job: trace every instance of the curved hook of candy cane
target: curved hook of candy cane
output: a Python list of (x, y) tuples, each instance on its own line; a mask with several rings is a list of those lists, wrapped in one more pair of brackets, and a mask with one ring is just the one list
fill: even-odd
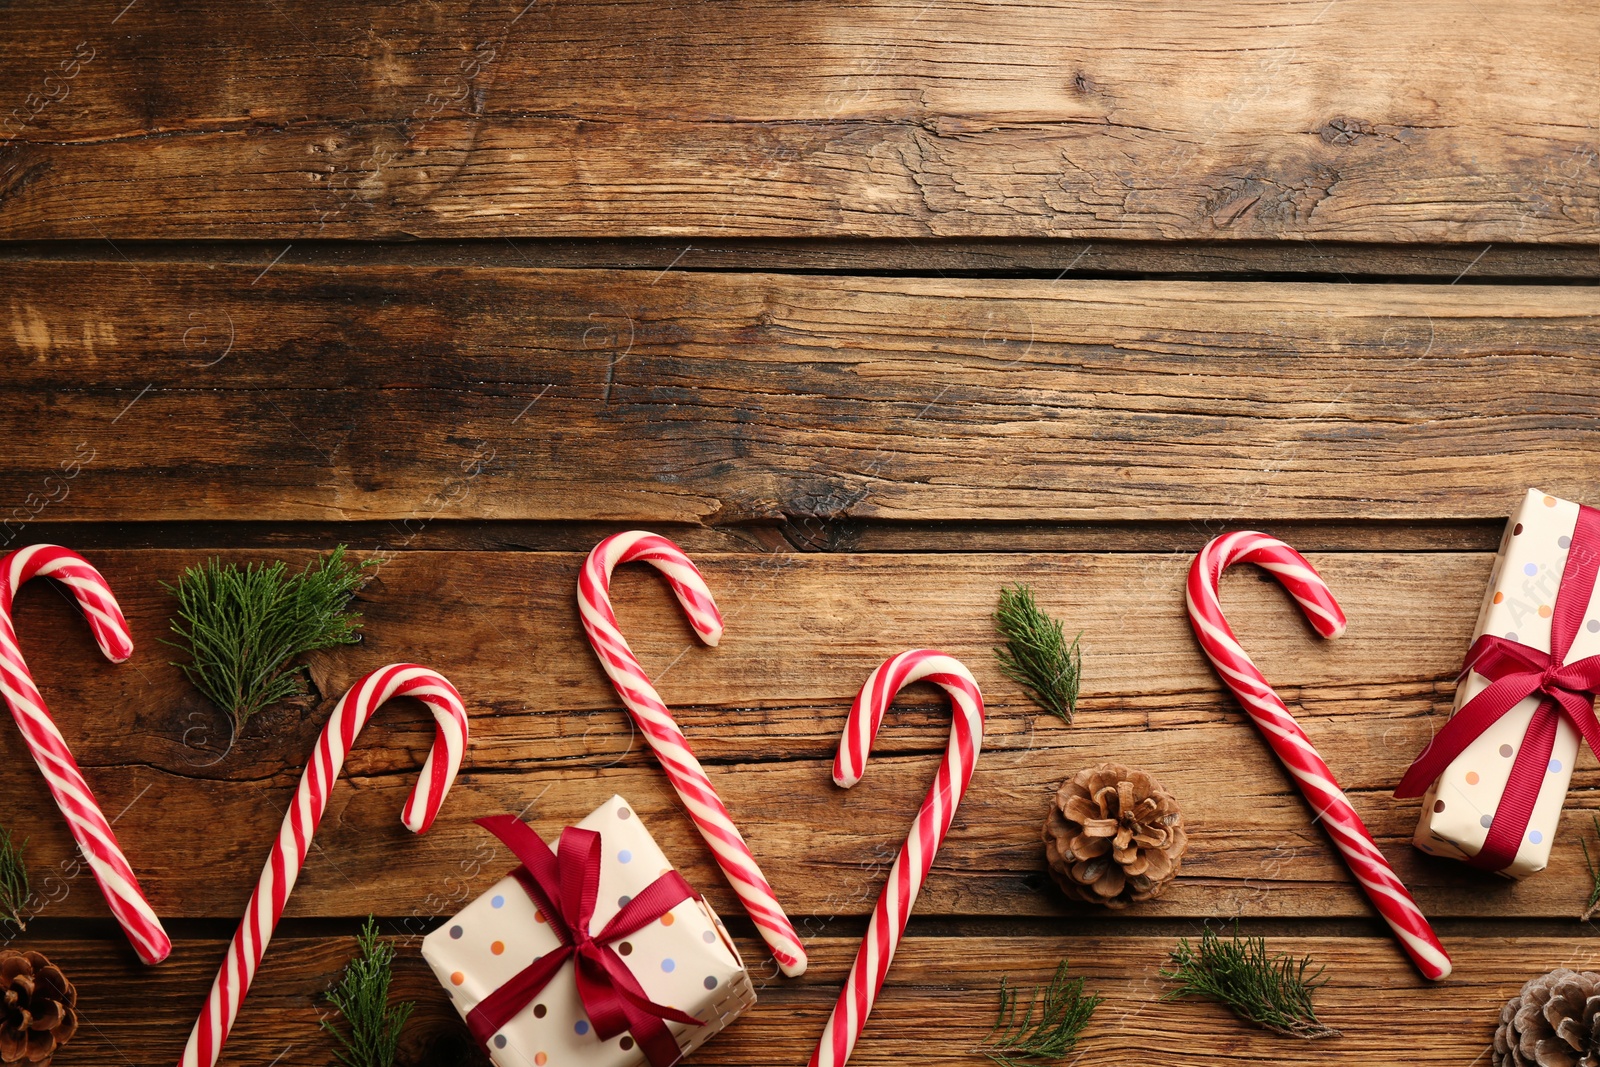
[(83, 557), (63, 547), (46, 544), (37, 544), (11, 552), (0, 564), (5, 580), (0, 585), (0, 612), (9, 630), (13, 601), (18, 588), (34, 577), (53, 578), (68, 589), (83, 612), (97, 645), (104, 656), (113, 663), (125, 662), (133, 653), (133, 644), (124, 615), (103, 576)]
[[(621, 634), (609, 601), (612, 572), (616, 566), (631, 562), (645, 562), (656, 568), (667, 580), (695, 633), (706, 645), (716, 647), (725, 631), (723, 621), (701, 573), (676, 544), (664, 537), (645, 531), (630, 531), (606, 538), (590, 552), (580, 582), (579, 605), (587, 627), (591, 622), (599, 625), (608, 645), (632, 657), (632, 650)], [(584, 596), (584, 582), (590, 585), (589, 594)], [(643, 685), (649, 686), (648, 678), (642, 678)]]
[[(1240, 531), (1215, 538), (1204, 547), (1192, 564), (1186, 593), (1191, 619), (1201, 619), (1196, 613), (1197, 603), (1216, 602), (1222, 572), (1235, 563), (1255, 564), (1274, 576), (1291, 596), (1313, 627), (1324, 638), (1337, 639), (1347, 631), (1347, 618), (1319, 573), (1293, 548), (1280, 540), (1256, 531)], [(1250, 661), (1219, 609), (1214, 617), (1202, 620), (1208, 632), (1244, 660)]]
[(66, 587), (82, 610), (101, 652), (112, 662), (123, 662), (134, 649), (125, 619), (105, 579), (89, 562), (66, 548), (41, 544), (18, 549), (0, 561), (0, 690), (114, 916), (121, 925), (140, 959), (148, 965), (163, 961), (171, 951), (171, 941), (148, 902), (111, 828), (54, 722), (21, 654), (12, 618), (13, 599), (21, 586), (34, 577), (50, 577)]
[(684, 553), (671, 540), (643, 531), (633, 531), (608, 537), (592, 550), (580, 575), (576, 593), (581, 622), (600, 663), (653, 751), (704, 840), (785, 975), (793, 977), (804, 973), (808, 962), (804, 946), (683, 734), (619, 630), (609, 597), (612, 568), (633, 561), (648, 562), (666, 577), (696, 634), (710, 646), (718, 643), (724, 626), (702, 575)]
[(1284, 766), (1324, 826), (1352, 874), (1422, 975), (1436, 981), (1451, 974), (1451, 961), (1425, 917), (1380, 850), (1329, 769), (1279, 697), (1239, 643), (1221, 611), (1218, 593), (1222, 571), (1234, 563), (1253, 563), (1271, 573), (1292, 596), (1315, 629), (1330, 640), (1344, 634), (1346, 618), (1321, 576), (1296, 550), (1280, 540), (1258, 532), (1246, 531), (1219, 536), (1206, 545), (1191, 565), (1186, 588), (1188, 614), (1200, 646)]
[(915, 902), (973, 774), (982, 743), (984, 723), (983, 698), (975, 679), (961, 662), (941, 652), (921, 648), (889, 658), (870, 674), (851, 709), (834, 764), (833, 780), (844, 789), (855, 785), (864, 773), (867, 756), (888, 707), (901, 689), (918, 680), (928, 680), (944, 689), (952, 701), (953, 721), (945, 755), (876, 903), (869, 926), (846, 981), (810, 1061), (811, 1067), (844, 1067), (875, 1003)]
[(468, 720), (460, 695), (447, 678), (417, 664), (401, 663), (387, 666), (364, 677), (340, 699), (322, 733), (205, 1004), (195, 1024), (180, 1063), (184, 1067), (214, 1067), (300, 871), (338, 775), (357, 735), (379, 707), (396, 697), (409, 696), (426, 704), (436, 720), (436, 737), (402, 812), (402, 823), (413, 833), (424, 833), (433, 822), (459, 770), (468, 741)]

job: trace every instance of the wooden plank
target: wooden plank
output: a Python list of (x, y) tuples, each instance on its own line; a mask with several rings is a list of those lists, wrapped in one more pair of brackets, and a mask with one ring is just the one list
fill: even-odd
[(1530, 484), (1582, 498), (1600, 453), (1594, 289), (949, 280), (387, 268), (160, 267), (102, 263), (0, 266), (16, 354), (0, 408), (0, 433), (19, 444), (0, 479), (12, 526), (23, 520), (402, 520), (399, 544), (436, 517), (731, 524), (787, 518), (1054, 522), (1497, 519)]
[[(666, 238), (514, 238), (504, 237), (381, 242), (353, 240), (239, 241), (116, 241), (118, 258), (141, 264), (201, 264), (220, 267), (249, 263), (297, 266), (522, 267), (667, 271), (807, 272), (1059, 278), (1142, 276), (1353, 281), (1398, 278), (1468, 284), (1489, 280), (1589, 280), (1600, 278), (1600, 246), (1513, 244), (1474, 245), (1232, 240), (1192, 241), (1077, 240), (1053, 238), (864, 238), (858, 239), (698, 238), (692, 243)], [(0, 242), (0, 261), (100, 262), (107, 258), (104, 239)]]
[(1596, 238), (1594, 11), (1566, 0), (1520, 4), (1513, 24), (1464, 0), (1431, 0), (1403, 11), (1309, 0), (1129, 9), (1106, 0), (1017, 5), (856, 5), (745, 0), (733, 5), (467, 3), (391, 8), (289, 0), (248, 23), (161, 2), (74, 9), (37, 0), (7, 6), (0, 28), (11, 47), (0, 94), (8, 109), (0, 186), (0, 236), (14, 238), (481, 236), (486, 220), (500, 233), (549, 236), (942, 236), (1590, 243)]
[[(698, 557), (730, 623), (717, 651), (697, 650), (661, 582), (628, 567), (615, 580), (621, 623), (702, 756), (773, 883), (796, 915), (864, 915), (929, 777), (949, 720), (932, 693), (911, 693), (883, 736), (866, 782), (843, 794), (827, 771), (849, 701), (872, 665), (906, 646), (942, 647), (973, 666), (991, 702), (985, 756), (918, 909), (922, 915), (1088, 915), (1047, 887), (1037, 834), (1051, 791), (1062, 778), (1110, 757), (1152, 770), (1183, 802), (1193, 847), (1173, 890), (1132, 917), (1359, 916), (1370, 913), (1308, 810), (1193, 647), (1179, 593), (1188, 555), (704, 555)], [(361, 648), (314, 657), (311, 676), (328, 699), (381, 663), (410, 659), (436, 666), (460, 685), (472, 710), (475, 742), (460, 783), (431, 834), (411, 839), (396, 818), (433, 731), (420, 708), (395, 707), (356, 745), (289, 912), (433, 916), (494, 877), (502, 860), (439, 878), (484, 838), (469, 820), (490, 811), (521, 811), (550, 834), (617, 791), (627, 796), (693, 882), (730, 915), (738, 909), (665, 782), (621, 713), (578, 629), (571, 597), (581, 555), (399, 553), (361, 597), (367, 635)], [(95, 554), (133, 621), (140, 652), (122, 668), (97, 662), (89, 638), (61, 597), (29, 586), (19, 598), (18, 630), (48, 700), (163, 915), (222, 917), (240, 912), (330, 702), (266, 713), (227, 754), (221, 720), (164, 660), (170, 601), (158, 585), (202, 557), (192, 552), (107, 551)], [(1228, 579), (1225, 600), (1241, 637), (1306, 725), (1403, 877), (1432, 915), (1572, 917), (1588, 894), (1578, 839), (1600, 801), (1600, 766), (1582, 756), (1551, 869), (1516, 885), (1418, 854), (1408, 845), (1418, 806), (1388, 792), (1443, 718), (1491, 559), (1484, 553), (1315, 555), (1354, 623), (1337, 644), (1314, 640), (1274, 585), (1247, 572)], [(1033, 582), (1047, 605), (1084, 631), (1087, 671), (1083, 710), (1071, 728), (1042, 715), (992, 667), (990, 611), (1002, 583)], [(54, 877), (47, 916), (101, 916), (104, 908), (86, 879), (72, 877), (71, 842), (43, 790), (16, 789), (7, 825), (30, 838), (34, 867)], [(7, 732), (0, 749), (21, 758), (21, 741)], [(227, 827), (225, 834), (194, 836), (196, 822)]]
[[(1249, 1028), (1209, 1001), (1162, 1001), (1169, 986), (1156, 975), (1177, 938), (1064, 936), (984, 939), (913, 936), (904, 942), (852, 1062), (859, 1065), (942, 1064), (970, 1066), (993, 1021), (1000, 974), (1025, 984), (1045, 980), (1064, 956), (1089, 989), (1105, 997), (1074, 1053), (1079, 1064), (1190, 1064), (1202, 1042), (1206, 1062), (1340, 1065), (1395, 1061), (1423, 1064), (1462, 1064), (1484, 1057), (1502, 1005), (1525, 980), (1554, 967), (1594, 968), (1593, 942), (1582, 937), (1460, 938), (1451, 942), (1457, 969), (1446, 983), (1431, 986), (1418, 979), (1388, 941), (1377, 938), (1270, 938), (1273, 950), (1312, 955), (1327, 966), (1328, 985), (1315, 997), (1320, 1018), (1344, 1032), (1341, 1038), (1308, 1043)], [(144, 968), (104, 941), (66, 940), (39, 945), (76, 979), (86, 1024), (68, 1049), (76, 1063), (169, 1062), (176, 1061), (223, 950), (220, 941), (180, 940), (172, 958), (159, 968)], [(227, 1046), (223, 1064), (325, 1065), (333, 1047), (317, 1026), (325, 1007), (320, 997), (353, 953), (352, 938), (285, 937), (273, 942)], [(752, 964), (759, 989), (757, 1006), (695, 1055), (692, 1063), (785, 1067), (804, 1061), (820, 1032), (857, 945), (853, 938), (823, 936), (810, 940), (811, 968), (801, 979), (767, 978)], [(470, 1058), (467, 1034), (413, 945), (401, 940), (393, 995), (419, 1004), (405, 1032), (402, 1062), (451, 1063), (487, 1062)], [(759, 955), (756, 942), (740, 939), (748, 963)]]

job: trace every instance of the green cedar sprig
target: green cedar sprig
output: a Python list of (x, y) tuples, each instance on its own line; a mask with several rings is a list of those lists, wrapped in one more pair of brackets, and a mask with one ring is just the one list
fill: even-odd
[(1067, 979), (1068, 961), (1063, 958), (1048, 986), (1031, 988), (1023, 997), (1001, 977), (999, 1013), (995, 1024), (979, 1051), (1001, 1067), (1018, 1067), (1065, 1058), (1072, 1049), (1095, 1009), (1104, 999), (1099, 995), (1083, 993), (1084, 978)]
[(189, 652), (192, 662), (179, 665), (191, 682), (232, 719), (236, 732), (261, 709), (304, 693), (304, 679), (293, 658), (306, 652), (358, 641), (359, 615), (346, 610), (351, 599), (370, 577), (367, 572), (377, 561), (349, 564), (342, 544), (298, 574), (289, 574), (285, 564), (236, 566), (211, 559), (205, 566), (187, 569), (176, 586), (163, 584), (179, 601), (172, 629), (180, 640), (164, 642)]
[(26, 913), (31, 897), (29, 878), (23, 855), (28, 839), (15, 843), (8, 829), (0, 828), (0, 919), (13, 924), (20, 930), (26, 930)]
[[(1584, 911), (1580, 917), (1581, 921), (1589, 921), (1600, 908), (1600, 867), (1592, 860), (1585, 840), (1580, 835), (1580, 844), (1593, 885)], [(1600, 837), (1600, 816), (1590, 816), (1598, 839)]]
[(336, 1058), (347, 1067), (393, 1067), (397, 1054), (400, 1034), (415, 1007), (414, 1002), (388, 1003), (395, 950), (391, 944), (380, 940), (376, 920), (370, 915), (357, 940), (360, 954), (346, 967), (340, 981), (325, 995), (350, 1027), (348, 1036), (323, 1017), (320, 1025), (337, 1040), (342, 1049), (335, 1051)]
[(1232, 939), (1224, 942), (1210, 926), (1204, 930), (1198, 951), (1192, 948), (1188, 939), (1181, 939), (1170, 957), (1175, 969), (1159, 971), (1161, 977), (1180, 984), (1162, 996), (1163, 1001), (1195, 995), (1213, 999), (1229, 1007), (1239, 1018), (1271, 1031), (1307, 1039), (1340, 1036), (1340, 1032), (1319, 1022), (1312, 1004), (1312, 994), (1325, 983), (1322, 966), (1308, 977), (1311, 957), (1269, 956), (1263, 938), (1241, 938), (1236, 923)]
[(1030, 587), (1020, 584), (1013, 587), (1002, 587), (998, 607), (994, 616), (996, 628), (1006, 641), (1005, 647), (995, 649), (1002, 673), (1028, 690), (1041, 706), (1067, 723), (1071, 723), (1076, 710), (1081, 670), (1080, 634), (1069, 643), (1065, 640), (1062, 622), (1052, 618), (1039, 608)]

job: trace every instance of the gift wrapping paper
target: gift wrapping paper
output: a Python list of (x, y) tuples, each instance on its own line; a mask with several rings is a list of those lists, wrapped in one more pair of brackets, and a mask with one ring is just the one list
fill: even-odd
[[(651, 1001), (682, 1010), (707, 1023), (703, 1026), (666, 1022), (685, 1056), (728, 1025), (756, 1001), (747, 971), (715, 912), (705, 902), (689, 899), (677, 904), (659, 920), (614, 945)], [(486, 996), (559, 944), (532, 898), (513, 877), (506, 876), (423, 940), (422, 953), (463, 1018)], [(628, 1033), (604, 1042), (597, 1039), (581, 1004), (570, 959), (533, 1001), (491, 1038), (488, 1051), (496, 1067), (634, 1067), (647, 1061)], [(630, 898), (672, 867), (628, 802), (615, 795), (576, 825), (600, 833), (603, 848), (598, 893), (591, 929), (599, 932)]]
[[(1548, 652), (1551, 646), (1551, 615), (1578, 515), (1578, 504), (1531, 489), (1506, 526), (1472, 640), (1489, 633)], [(1514, 757), (1541, 700), (1538, 694), (1523, 699), (1459, 755), (1424, 795), (1422, 813), (1413, 841), (1423, 852), (1458, 859), (1475, 857), (1484, 844), (1496, 808), (1508, 782)], [(1512, 864), (1499, 873), (1511, 878), (1522, 878), (1546, 867), (1581, 739), (1572, 723), (1563, 716), (1557, 727), (1553, 750), (1525, 833)], [(1591, 591), (1586, 612), (1565, 661), (1570, 662), (1600, 653), (1600, 591)], [(1454, 706), (1456, 711), (1487, 687), (1487, 680), (1471, 671), (1459, 684)]]

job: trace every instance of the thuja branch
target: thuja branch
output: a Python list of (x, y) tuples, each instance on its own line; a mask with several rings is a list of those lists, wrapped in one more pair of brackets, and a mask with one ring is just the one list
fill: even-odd
[(1162, 996), (1166, 1000), (1189, 996), (1204, 996), (1226, 1005), (1242, 1020), (1284, 1035), (1306, 1038), (1339, 1037), (1339, 1032), (1319, 1022), (1312, 1004), (1312, 993), (1324, 984), (1321, 967), (1307, 976), (1311, 957), (1269, 956), (1263, 938), (1240, 938), (1236, 925), (1231, 940), (1224, 941), (1209, 927), (1204, 930), (1198, 950), (1182, 938), (1170, 957), (1174, 970), (1159, 973), (1179, 986)]
[(1075, 714), (1081, 671), (1081, 653), (1077, 636), (1069, 643), (1064, 636), (1063, 622), (1050, 617), (1037, 604), (1030, 586), (1019, 584), (1013, 587), (1003, 587), (994, 617), (996, 627), (1006, 643), (994, 650), (1004, 675), (1024, 687), (1041, 706), (1069, 724)]
[(0, 829), (0, 919), (13, 924), (20, 930), (26, 929), (26, 914), (31, 896), (29, 878), (23, 855), (28, 840), (18, 843), (13, 840), (11, 832), (6, 829)]
[[(1580, 836), (1580, 843), (1592, 885), (1585, 909), (1580, 917), (1582, 921), (1588, 922), (1600, 908), (1600, 866), (1592, 859), (1585, 839)], [(1600, 816), (1591, 815), (1591, 820), (1598, 840), (1600, 840)]]
[(994, 1026), (979, 1051), (1001, 1067), (1019, 1067), (1062, 1059), (1072, 1050), (1102, 997), (1084, 992), (1084, 978), (1067, 979), (1068, 960), (1062, 959), (1049, 985), (1020, 994), (1001, 977), (999, 1013)]
[(397, 1055), (400, 1035), (416, 1004), (410, 1002), (389, 1005), (389, 995), (395, 951), (392, 945), (380, 940), (375, 919), (370, 916), (357, 939), (359, 952), (347, 967), (340, 980), (326, 996), (348, 1025), (348, 1036), (324, 1017), (320, 1024), (341, 1046), (334, 1055), (346, 1067), (393, 1067)]
[(346, 561), (343, 544), (328, 556), (315, 561), (298, 574), (290, 574), (285, 564), (236, 566), (213, 559), (203, 566), (187, 569), (178, 584), (163, 586), (179, 600), (172, 628), (179, 640), (165, 642), (188, 652), (191, 662), (178, 664), (192, 683), (233, 720), (236, 731), (262, 709), (305, 692), (302, 670), (293, 660), (302, 653), (358, 641), (359, 615), (346, 610), (351, 599), (370, 577), (367, 571), (376, 561), (353, 565)]

